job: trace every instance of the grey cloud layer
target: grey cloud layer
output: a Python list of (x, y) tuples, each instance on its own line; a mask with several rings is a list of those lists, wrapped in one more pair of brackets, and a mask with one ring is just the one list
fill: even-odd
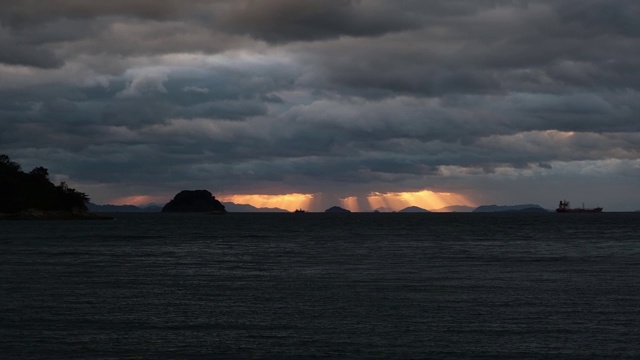
[(386, 1), (382, 0), (338, 1), (129, 1), (89, 2), (61, 0), (49, 1), (0, 2), (0, 150), (34, 165), (47, 164), (81, 183), (110, 183), (121, 186), (147, 183), (159, 193), (179, 185), (212, 183), (223, 192), (270, 191), (336, 192), (345, 196), (354, 191), (397, 191), (427, 187), (466, 188), (476, 179), (495, 179), (505, 168), (551, 176), (572, 163), (617, 161), (628, 162), (634, 175), (639, 154), (640, 66), (640, 5), (635, 1)]

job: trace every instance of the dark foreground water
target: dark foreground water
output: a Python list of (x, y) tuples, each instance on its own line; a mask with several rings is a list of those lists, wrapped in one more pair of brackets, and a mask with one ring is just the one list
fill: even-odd
[(109, 359), (326, 358), (543, 359), (640, 359), (640, 213), (566, 214), (307, 214), (234, 214), (222, 215), (118, 214), (115, 221), (56, 222), (0, 222), (0, 359)]

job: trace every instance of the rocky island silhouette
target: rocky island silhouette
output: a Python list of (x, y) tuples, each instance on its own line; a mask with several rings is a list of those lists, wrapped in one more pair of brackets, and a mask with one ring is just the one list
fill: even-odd
[(174, 196), (174, 198), (162, 208), (162, 212), (207, 212), (219, 214), (224, 214), (226, 211), (225, 206), (212, 195), (212, 193), (206, 190), (183, 190)]
[(351, 211), (338, 206), (333, 206), (323, 211), (326, 213), (351, 213)]

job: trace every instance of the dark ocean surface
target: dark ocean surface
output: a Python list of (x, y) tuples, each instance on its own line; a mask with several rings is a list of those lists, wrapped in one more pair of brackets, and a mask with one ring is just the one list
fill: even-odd
[(0, 359), (159, 359), (282, 358), (291, 359), (332, 358), (535, 359), (640, 359), (640, 213), (564, 214), (265, 214), (189, 215), (159, 214), (113, 214), (114, 221), (0, 221)]

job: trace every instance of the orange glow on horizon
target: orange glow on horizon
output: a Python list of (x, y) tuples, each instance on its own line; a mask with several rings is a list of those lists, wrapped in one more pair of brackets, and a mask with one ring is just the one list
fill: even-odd
[(413, 192), (371, 193), (367, 198), (372, 209), (377, 209), (382, 207), (394, 211), (398, 211), (410, 206), (415, 206), (429, 210), (437, 210), (448, 206), (457, 205), (476, 206), (464, 196), (460, 194), (444, 192), (435, 192), (427, 190)]
[[(253, 194), (225, 195), (215, 196), (219, 201), (240, 204), (248, 204), (260, 208), (278, 208), (290, 211), (301, 209), (308, 211), (323, 211), (332, 205), (337, 205), (353, 212), (368, 212), (380, 208), (384, 208), (388, 211), (398, 211), (410, 206), (417, 206), (429, 210), (437, 210), (446, 206), (457, 205), (475, 206), (476, 205), (465, 196), (457, 193), (424, 190), (415, 192), (373, 192), (366, 196), (350, 196), (343, 198), (333, 197), (335, 203), (331, 204), (331, 197), (324, 196), (320, 193), (316, 194), (308, 194), (296, 193), (276, 195)], [(127, 205), (142, 206), (152, 204), (164, 204), (169, 200), (165, 196), (145, 195), (134, 195), (116, 198), (109, 203), (116, 205)]]
[(308, 210), (314, 196), (313, 194), (307, 194), (291, 193), (293, 194), (273, 195), (262, 195), (258, 194), (244, 195), (236, 195), (220, 196), (218, 200), (225, 202), (232, 202), (238, 204), (248, 204), (260, 208), (278, 208), (290, 211), (294, 211), (298, 209)]
[(152, 203), (163, 204), (167, 202), (166, 198), (161, 196), (139, 195), (135, 195), (131, 196), (123, 197), (116, 199), (111, 202), (113, 205), (132, 205), (139, 206), (146, 205)]
[[(464, 195), (450, 192), (438, 192), (427, 190), (413, 192), (391, 192), (385, 193), (373, 192), (365, 198), (354, 196), (336, 199), (340, 206), (353, 212), (366, 211), (372, 211), (379, 208), (384, 208), (390, 211), (398, 211), (410, 206), (417, 206), (431, 211), (454, 205), (459, 205), (475, 207), (476, 205)], [(224, 195), (216, 197), (221, 201), (242, 204), (248, 204), (260, 208), (278, 208), (293, 211), (297, 209), (316, 211), (323, 211), (323, 209), (311, 209), (314, 204), (314, 199), (317, 194), (308, 194), (293, 193), (278, 195), (247, 194), (239, 195)]]
[(358, 201), (358, 197), (354, 196), (350, 197), (349, 197), (342, 199), (340, 199), (341, 207), (342, 207), (349, 210), (353, 212), (358, 212), (360, 211), (360, 207)]

